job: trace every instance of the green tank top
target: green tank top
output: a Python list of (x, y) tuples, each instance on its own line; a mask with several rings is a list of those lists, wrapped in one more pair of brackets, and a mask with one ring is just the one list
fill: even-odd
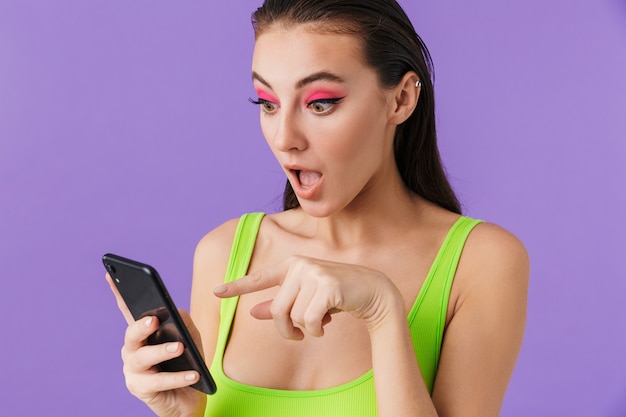
[[(288, 417), (314, 417), (325, 416), (348, 417), (375, 417), (377, 413), (373, 374), (372, 369), (353, 381), (326, 389), (302, 391), (279, 390), (246, 385), (230, 379), (223, 371), (223, 357), (239, 297), (221, 300), (219, 331), (216, 350), (210, 369), (217, 386), (217, 393), (207, 397), (205, 417), (225, 416), (232, 417)], [(480, 221), (461, 216), (449, 231), (433, 263), (408, 316), (410, 332), (420, 369), (428, 390), (432, 392), (438, 364), (451, 286), (462, 250), (469, 233)], [(263, 213), (252, 213), (241, 217), (235, 234), (225, 280), (229, 282), (246, 275)]]

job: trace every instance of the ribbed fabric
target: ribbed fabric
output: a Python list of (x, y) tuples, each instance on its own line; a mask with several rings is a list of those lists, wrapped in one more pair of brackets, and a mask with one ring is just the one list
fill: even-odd
[[(210, 370), (216, 382), (217, 392), (208, 398), (204, 417), (315, 417), (324, 416), (347, 417), (375, 417), (377, 413), (373, 374), (371, 370), (351, 382), (327, 389), (304, 391), (294, 391), (271, 389), (246, 385), (232, 380), (225, 375), (222, 366), (224, 353), (238, 302), (238, 297), (221, 300), (220, 324), (216, 350)], [(438, 364), (449, 297), (452, 283), (463, 247), (470, 232), (480, 221), (461, 216), (448, 233), (433, 263), (425, 281), (408, 316), (411, 336), (422, 375), (429, 391), (432, 391)], [(242, 216), (237, 228), (226, 273), (225, 282), (229, 282), (246, 274), (262, 218), (264, 213), (255, 213)]]

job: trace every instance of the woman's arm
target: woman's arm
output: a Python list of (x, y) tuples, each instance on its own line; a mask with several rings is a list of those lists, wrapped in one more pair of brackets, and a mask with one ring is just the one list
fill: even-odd
[[(207, 367), (210, 367), (215, 351), (220, 319), (219, 310), (219, 299), (212, 296), (212, 289), (217, 285), (223, 283), (230, 254), (230, 250), (237, 225), (238, 220), (234, 219), (218, 227), (203, 237), (198, 244), (194, 253), (193, 270), (193, 276), (190, 303), (190, 315), (200, 334), (202, 351)], [(206, 394), (196, 409), (197, 416), (203, 416), (207, 399)]]
[(369, 323), (379, 416), (429, 416), (452, 417), (472, 416), (483, 417), (498, 416), (501, 405), (521, 344), (524, 330), (529, 269), (528, 257), (522, 244), (513, 236), (495, 225), (483, 224), (477, 227), (468, 238), (455, 280), (457, 302), (452, 307), (453, 314), (445, 333), (435, 385), (431, 401), (418, 368), (401, 301), (386, 304), (382, 319)]
[(508, 383), (513, 371), (522, 342), (525, 326), (529, 272), (529, 260), (525, 248), (517, 238), (503, 229), (492, 224), (481, 224), (470, 234), (460, 262), (455, 281), (459, 291), (452, 317), (445, 332), (437, 377), (433, 392), (433, 400), (441, 416), (498, 416)]
[[(434, 417), (438, 415), (421, 375), (407, 324), (407, 315), (402, 297), (396, 289), (396, 295), (381, 306), (378, 316), (366, 321), (370, 335), (372, 354), (372, 362), (378, 411), (378, 417), (407, 416)], [(393, 290), (388, 293), (393, 296)]]
[(209, 367), (213, 358), (215, 350), (219, 325), (219, 300), (211, 295), (214, 287), (223, 283), (225, 275), (231, 247), (238, 220), (236, 219), (225, 223), (204, 236), (197, 245), (194, 256), (193, 269), (193, 277), (190, 304), (190, 315), (202, 335), (202, 346), (205, 360)]

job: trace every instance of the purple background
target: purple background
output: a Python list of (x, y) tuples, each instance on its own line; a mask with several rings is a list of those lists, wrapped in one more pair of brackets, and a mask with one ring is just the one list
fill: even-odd
[[(0, 285), (2, 328), (0, 339), (0, 402), (3, 415), (24, 416), (39, 414), (73, 416), (150, 415), (149, 411), (125, 391), (119, 354), (125, 325), (104, 280), (100, 258), (107, 250), (152, 263), (159, 269), (180, 307), (188, 307), (192, 255), (196, 242), (213, 227), (246, 211), (276, 211), (284, 179), (260, 135), (257, 110), (246, 101), (253, 94), (249, 75), (253, 38), (248, 15), (261, 1), (172, 1), (0, 0)], [(618, 0), (402, 1), (435, 58), (440, 141), (445, 163), (467, 213), (503, 225), (523, 239), (531, 255), (532, 271), (526, 339), (503, 408), (502, 416), (626, 416), (626, 331), (623, 295), (626, 289), (626, 221), (626, 4)]]

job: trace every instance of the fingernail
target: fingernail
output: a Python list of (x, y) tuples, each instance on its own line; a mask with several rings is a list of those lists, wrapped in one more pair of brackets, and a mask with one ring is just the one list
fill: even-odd
[(226, 292), (227, 288), (227, 286), (225, 285), (221, 285), (216, 287), (215, 286), (214, 293), (217, 294), (221, 294)]
[(174, 342), (167, 345), (166, 350), (171, 353), (175, 353), (178, 349), (178, 342)]
[(148, 317), (145, 322), (145, 326), (148, 327), (150, 327), (152, 323), (153, 317)]
[(194, 381), (198, 378), (197, 377), (195, 372), (190, 372), (186, 374), (185, 375), (185, 380), (190, 381)]

